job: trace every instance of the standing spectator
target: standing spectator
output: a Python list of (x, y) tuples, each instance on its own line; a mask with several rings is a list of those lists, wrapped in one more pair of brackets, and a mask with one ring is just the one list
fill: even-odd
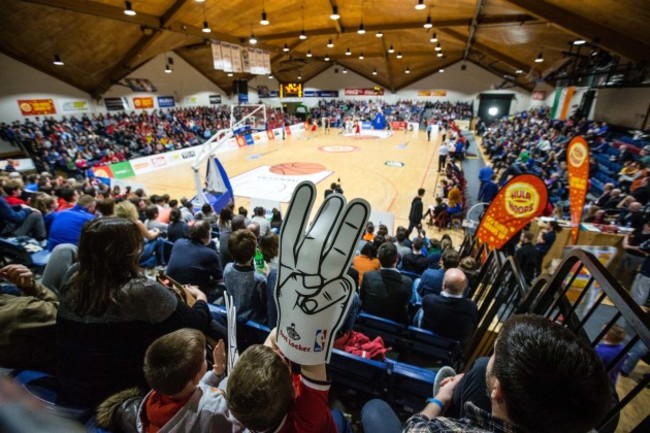
[(281, 212), (277, 208), (273, 208), (272, 211), (272, 217), (270, 223), (271, 224), (271, 228), (274, 232), (274, 233), (279, 235), (282, 225), (283, 221)]
[(515, 257), (521, 269), (524, 278), (527, 283), (531, 284), (535, 276), (540, 260), (538, 251), (532, 243), (534, 237), (532, 233), (528, 231), (524, 231), (521, 235), (521, 246), (517, 249)]
[(451, 149), (447, 141), (443, 141), (438, 151), (439, 156), (438, 161), (438, 172), (444, 172), (446, 167), (447, 159)]
[(270, 222), (266, 219), (265, 214), (265, 207), (259, 206), (254, 209), (254, 216), (250, 221), (258, 224), (260, 228), (259, 230), (259, 234), (258, 238), (264, 237), (271, 230), (271, 226)]
[(557, 235), (561, 230), (559, 224), (555, 221), (550, 221), (548, 225), (540, 231), (535, 246), (539, 255), (537, 270), (537, 275), (541, 274), (543, 260), (546, 255), (552, 247), (556, 239)]
[(421, 222), (423, 218), (423, 204), (422, 199), (425, 193), (425, 188), (418, 188), (417, 196), (412, 199), (409, 215), (409, 225), (406, 231), (407, 238), (409, 238), (413, 228), (417, 228), (419, 230), (421, 227)]
[(189, 227), (182, 219), (182, 212), (178, 209), (172, 209), (170, 213), (170, 223), (167, 228), (167, 239), (171, 242), (175, 242), (179, 239), (184, 239), (189, 237)]

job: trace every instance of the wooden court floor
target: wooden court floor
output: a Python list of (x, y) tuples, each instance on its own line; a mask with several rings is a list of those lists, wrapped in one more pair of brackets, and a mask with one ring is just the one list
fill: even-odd
[[(315, 209), (319, 206), (330, 184), (340, 179), (344, 193), (348, 200), (359, 197), (366, 199), (374, 210), (394, 213), (395, 227), (401, 225), (408, 226), (408, 217), (411, 201), (421, 186), (427, 190), (424, 201), (425, 208), (433, 202), (438, 180), (437, 167), (437, 150), (440, 144), (440, 134), (432, 134), (432, 142), (427, 142), (426, 131), (397, 131), (389, 138), (364, 137), (347, 137), (339, 134), (339, 130), (333, 128), (328, 136), (320, 130), (313, 132), (307, 132), (282, 139), (245, 147), (219, 154), (219, 158), (231, 179), (241, 174), (264, 165), (270, 166), (295, 162), (319, 163), (333, 173), (317, 184), (318, 194)], [(137, 176), (132, 179), (145, 185), (148, 194), (169, 194), (172, 198), (191, 197), (195, 194), (191, 160), (184, 164), (167, 169)], [(250, 210), (250, 200), (246, 197), (239, 197), (235, 189), (236, 207), (245, 206)], [(458, 246), (463, 238), (462, 229), (447, 231)], [(431, 229), (432, 233), (427, 232), (428, 236), (440, 237), (444, 232)], [(282, 203), (283, 216), (288, 203)], [(336, 151), (325, 151), (333, 146)]]

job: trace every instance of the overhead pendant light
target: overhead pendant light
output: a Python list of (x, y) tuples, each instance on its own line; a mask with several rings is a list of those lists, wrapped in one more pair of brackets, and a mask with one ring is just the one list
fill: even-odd
[(55, 54), (53, 64), (59, 66), (63, 66), (64, 64), (64, 62), (63, 62), (58, 54)]
[(202, 32), (206, 33), (210, 33), (211, 31), (210, 26), (209, 28), (208, 22), (206, 19), (203, 24), (203, 27)]
[(169, 74), (173, 72), (171, 66), (168, 64), (166, 64), (165, 69), (165, 73)]
[(424, 5), (424, 0), (418, 0), (418, 2), (416, 6), (415, 4), (415, 9), (418, 10), (424, 10), (426, 7), (425, 3)]
[(300, 34), (299, 37), (300, 40), (306, 40), (307, 38), (307, 36), (304, 30), (305, 29), (303, 29)]
[(579, 39), (574, 41), (573, 40), (573, 45), (583, 45), (587, 42), (585, 40)]
[(544, 60), (543, 55), (541, 50), (534, 61), (536, 63), (540, 63), (544, 62)]
[(350, 48), (347, 48), (345, 55), (348, 56), (350, 56), (352, 54)]
[(300, 72), (297, 77), (297, 78), (299, 81), (302, 80), (302, 76)]
[(340, 18), (340, 16), (338, 12), (338, 8), (337, 6), (333, 6), (332, 8), (332, 12), (330, 16), (331, 19), (334, 20), (339, 20)]
[(330, 59), (329, 55), (326, 54), (325, 58), (324, 56), (324, 61), (330, 61)]
[(391, 44), (388, 50), (388, 53), (392, 54), (393, 52), (394, 54), (394, 48), (392, 44)]
[(444, 73), (444, 69), (439, 69), (440, 74), (441, 73)]
[(374, 69), (372, 73), (372, 75), (376, 75), (375, 76), (378, 74), (376, 69)]
[(364, 59), (364, 56), (362, 52), (361, 52), (359, 56), (359, 59), (362, 60)]
[(376, 37), (379, 38), (383, 37), (383, 32), (381, 31), (377, 31), (376, 33)]
[(397, 59), (401, 59), (403, 57), (401, 52), (398, 52), (396, 56)]
[(438, 39), (437, 32), (434, 32), (431, 37), (430, 40), (430, 42), (434, 43), (438, 42)]
[(358, 34), (365, 34), (365, 28), (363, 22), (361, 22), (357, 31)]
[(347, 74), (348, 72), (347, 68), (343, 68), (342, 72), (343, 74)]
[(285, 42), (283, 49), (283, 53), (284, 51), (286, 53), (290, 51), (288, 45)]
[(226, 75), (229, 77), (233, 77), (233, 73), (231, 72), (230, 72)]
[(261, 14), (261, 18), (260, 23), (261, 25), (266, 26), (270, 24), (270, 22), (268, 19), (267, 14), (264, 9)]
[(428, 15), (427, 18), (426, 23), (425, 21), (424, 27), (425, 29), (429, 29), (433, 27), (431, 16), (432, 15)]
[(518, 68), (515, 72), (517, 75), (518, 73), (518, 75), (523, 73), (523, 70), (519, 69)]
[(129, 16), (135, 16), (136, 14), (132, 7), (132, 2), (130, 1), (125, 1), (125, 5), (124, 14), (125, 14)]
[(327, 45), (328, 48), (333, 48), (334, 46), (332, 39), (329, 39)]
[(438, 42), (435, 48), (434, 47), (435, 51), (440, 51), (442, 50), (440, 42)]
[(436, 56), (440, 58), (444, 56), (444, 55), (442, 51), (440, 51), (436, 54), (438, 55)]
[(407, 66), (405, 70), (405, 74), (410, 74), (410, 72), (411, 72), (409, 67)]
[(311, 50), (308, 50), (306, 54), (306, 57), (310, 58), (312, 57), (312, 53)]
[(250, 39), (249, 40), (250, 44), (254, 45), (255, 44), (257, 43), (257, 40), (254, 34), (255, 33), (251, 33)]

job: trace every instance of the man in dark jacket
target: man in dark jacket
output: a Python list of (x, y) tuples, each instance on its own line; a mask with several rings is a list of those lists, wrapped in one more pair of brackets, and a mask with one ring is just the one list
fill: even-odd
[(413, 228), (421, 229), (421, 222), (423, 218), (423, 205), (422, 198), (425, 193), (425, 189), (421, 188), (418, 191), (417, 195), (412, 201), (409, 216), (409, 225), (406, 232), (407, 238), (409, 238)]
[(378, 258), (381, 263), (382, 267), (379, 271), (365, 272), (360, 291), (362, 306), (362, 310), (367, 313), (402, 323), (407, 324), (408, 320), (407, 306), (411, 295), (412, 279), (402, 275), (395, 267), (398, 259), (397, 248), (390, 242), (385, 242), (378, 248)]
[(537, 266), (537, 262), (540, 260), (538, 252), (532, 242), (534, 238), (533, 233), (526, 231), (521, 233), (521, 246), (516, 252), (515, 258), (520, 267), (525, 280), (529, 285), (535, 277), (535, 271)]

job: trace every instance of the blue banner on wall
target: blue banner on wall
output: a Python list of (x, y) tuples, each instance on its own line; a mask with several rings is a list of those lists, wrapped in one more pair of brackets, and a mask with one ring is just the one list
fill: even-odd
[(158, 96), (157, 99), (159, 108), (166, 108), (173, 107), (175, 106), (175, 102), (174, 97), (170, 96)]
[(339, 96), (339, 94), (338, 90), (306, 90), (302, 93), (304, 97), (330, 97), (334, 98)]

